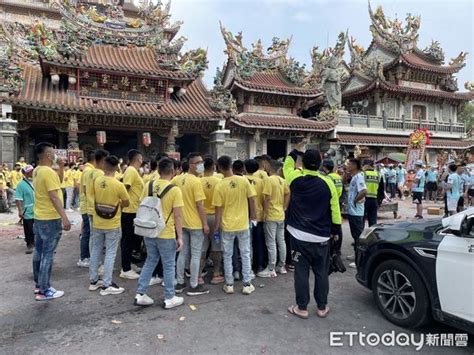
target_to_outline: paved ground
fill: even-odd
[[[64,235],[58,247],[53,273],[53,283],[55,287],[66,291],[64,298],[45,303],[34,302],[31,266],[31,255],[25,255],[23,240],[15,238],[22,233],[20,227],[10,224],[15,222],[15,215],[0,215],[0,263],[2,287],[0,291],[0,354],[93,353],[221,353],[251,354],[274,353],[282,354],[299,353],[416,353],[414,346],[392,347],[349,346],[348,338],[344,339],[345,347],[329,347],[329,331],[355,331],[384,333],[393,331],[414,334],[418,340],[421,333],[462,333],[455,329],[434,323],[416,333],[396,327],[383,318],[372,301],[372,294],[355,281],[355,270],[350,269],[344,274],[331,274],[330,304],[332,311],[328,319],[319,319],[314,314],[314,301],[310,304],[312,314],[310,320],[301,320],[288,315],[286,310],[287,306],[294,303],[292,273],[274,280],[260,279],[255,280],[256,292],[249,297],[241,294],[227,295],[222,292],[220,286],[210,286],[211,294],[195,298],[185,296],[185,305],[177,309],[166,311],[157,305],[144,309],[135,307],[133,303],[136,281],[115,280],[127,289],[123,295],[103,297],[87,290],[88,283],[87,270],[76,267],[79,245],[79,216],[76,212],[70,216],[76,223],[72,231]],[[424,353],[474,353],[473,338],[472,334],[468,348],[422,348]],[[414,214],[413,207],[404,201],[400,214],[403,219]],[[343,249],[345,256],[351,250],[347,222],[343,227],[346,237]],[[162,286],[153,286],[148,293],[156,300],[163,296]],[[383,214],[380,220],[389,221],[392,214]]]

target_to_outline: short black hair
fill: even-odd
[[[449,164],[449,169],[453,172],[455,172],[456,171],[458,166],[455,164],[451,164],[450,166]]]
[[[272,158],[270,155],[266,154],[265,154],[261,156],[261,159],[269,162],[273,159]]]
[[[196,157],[202,157],[202,154],[198,152],[192,152],[188,154],[187,159],[188,162],[192,159]]]
[[[252,174],[259,170],[259,166],[258,161],[255,159],[248,159],[244,161],[244,163],[246,171],[248,174]]]
[[[42,143],[38,143],[35,147],[35,155],[38,157],[44,153],[48,148],[53,148],[53,146],[51,143],[45,142],[40,142]]]
[[[208,156],[204,158],[204,168],[207,172],[208,171],[214,168],[215,164],[215,162],[213,158]]]
[[[160,160],[158,164],[158,170],[160,175],[168,175],[172,173],[174,168],[174,164],[173,160],[165,157]]]
[[[281,168],[282,164],[277,160],[273,160],[273,159],[269,161],[269,164],[272,170],[274,170],[276,172]]]
[[[109,156],[105,157],[105,163],[107,168],[110,169],[118,167],[119,163],[119,159],[114,155],[107,155]]]
[[[139,151],[135,149],[132,149],[127,152],[127,156],[129,161],[129,163],[133,161],[138,155],[142,155],[143,154]]]
[[[169,157],[167,153],[161,152],[157,153],[157,154],[155,158],[156,162],[158,162],[163,158],[167,158]]]
[[[220,171],[227,171],[231,169],[232,165],[232,158],[229,156],[224,155],[224,156],[219,157],[217,161],[217,166],[218,166]]]
[[[244,164],[242,160],[235,160],[232,165],[232,169],[235,175],[236,174],[243,174],[245,169],[244,168]]]
[[[350,160],[349,158],[349,163],[351,163],[355,165],[356,165],[357,169],[357,170],[361,170],[361,161],[359,159],[351,158]]]
[[[304,168],[308,170],[316,171],[320,168],[321,162],[321,155],[319,151],[320,150],[312,149],[307,149],[303,155],[302,160]]]
[[[87,162],[91,162],[95,161],[95,152],[96,151],[92,150],[88,152],[86,156],[87,160]]]
[[[181,161],[176,159],[172,159],[173,161],[175,171],[178,171],[176,170],[181,169],[182,165]]]
[[[182,171],[186,173],[189,171],[189,162],[187,161],[183,161],[181,167],[182,167]]]
[[[324,168],[331,172],[334,170],[335,165],[333,160],[331,159],[325,159],[322,164]]]
[[[77,165],[73,162],[70,162],[69,165],[70,168],[72,168],[76,166]]]
[[[153,159],[150,163],[150,168],[152,171],[156,170],[158,165],[158,161],[154,160]]]
[[[95,161],[98,163],[102,162],[106,157],[110,155],[108,151],[101,149],[97,149],[95,152]]]

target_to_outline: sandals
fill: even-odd
[[[304,311],[300,310],[298,306],[293,306],[293,305],[288,308],[288,312],[293,315],[299,318],[304,319],[308,319],[309,316],[308,311]],[[306,314],[296,313],[298,312],[306,312]]]
[[[316,311],[316,315],[321,318],[326,318],[328,315],[330,310],[328,306],[326,306],[325,310],[323,310],[317,309]]]

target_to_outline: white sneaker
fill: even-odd
[[[105,288],[105,286],[102,286],[102,288],[100,292],[100,295],[104,296],[109,295],[114,295],[123,293],[126,290],[123,288],[118,286],[114,283],[112,283],[109,287]]]
[[[266,268],[258,273],[257,272],[257,276],[263,278],[273,278],[277,277],[275,270],[271,270],[267,268]]]
[[[122,269],[120,275],[120,278],[134,280],[139,279],[139,274],[134,271],[132,269],[126,272],[125,273]]]
[[[246,286],[243,286],[242,293],[245,295],[249,295],[253,292],[255,291],[255,287],[251,284],[250,284]]]
[[[90,265],[90,260],[87,258],[83,259],[79,259],[78,263],[77,261],[77,266],[80,267],[88,268]]]
[[[226,283],[223,287],[223,291],[227,294],[232,294],[234,293],[234,289],[233,285],[226,285]]]
[[[351,262],[348,266],[351,268],[356,269],[357,267],[355,262]]]
[[[182,305],[184,302],[184,298],[182,297],[174,296],[173,298],[169,299],[165,299],[164,303],[164,307],[165,309],[169,309]]]
[[[149,306],[153,304],[154,302],[154,300],[152,298],[145,294],[143,295],[141,295],[137,293],[135,297],[135,299],[134,304],[140,306]]]
[[[131,269],[136,272],[138,273],[141,272],[142,268],[141,268],[134,264],[131,264]]]
[[[233,274],[234,280],[236,281],[240,279],[240,273],[238,271],[234,271]]]
[[[164,282],[161,278],[157,277],[153,277],[150,279],[149,286],[157,285],[158,284],[162,284],[160,283]]]
[[[276,267],[275,270],[277,273],[283,274],[287,274],[287,271],[285,266],[279,266],[281,267]]]
[[[95,283],[91,282],[90,283],[89,287],[89,291],[95,291],[102,287],[103,285],[103,281],[99,279]]]

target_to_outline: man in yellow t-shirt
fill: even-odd
[[[177,186],[182,190],[184,204],[183,215],[184,219],[183,224],[183,242],[184,240],[183,252],[179,254],[177,264],[177,278],[176,293],[182,293],[186,287],[185,283],[184,274],[186,258],[189,254],[191,255],[190,264],[190,270],[191,274],[190,281],[190,289],[186,292],[190,296],[194,296],[209,293],[209,290],[202,285],[198,284],[201,254],[205,235],[209,235],[209,228],[203,203],[206,198],[200,181],[198,176],[204,172],[204,167],[201,153],[192,153],[188,154],[189,171],[177,179]]]
[[[23,175],[21,171],[21,167],[19,163],[15,163],[15,168],[10,174],[11,187],[15,190],[20,181],[23,179]]]
[[[215,225],[215,230],[220,230],[224,256],[224,265],[225,279],[224,292],[230,294],[234,292],[233,286],[234,282],[232,259],[234,248],[234,241],[237,237],[242,262],[243,286],[242,292],[247,295],[252,293],[255,289],[251,282],[250,238],[249,227],[249,216],[253,224],[256,218],[255,213],[255,191],[245,177],[233,175],[232,168],[232,159],[228,156],[221,156],[217,162],[219,170],[223,173],[224,177],[215,187],[213,199],[213,204],[216,208]]]
[[[73,169],[74,171],[73,175],[74,181],[74,190],[72,208],[74,209],[78,209],[79,207],[80,187],[80,183],[82,172],[84,168],[84,164],[76,164]]]
[[[96,178],[93,183],[93,187],[90,192],[93,196],[95,205],[93,213],[93,233],[89,273],[89,277],[90,281],[89,290],[94,291],[101,288],[100,293],[102,296],[119,294],[124,292],[124,288],[118,286],[112,281],[112,277],[118,245],[121,238],[121,211],[122,207],[126,208],[129,204],[129,196],[123,184],[115,179],[115,173],[118,168],[119,162],[118,158],[112,155],[105,158],[103,163],[104,175]],[[115,215],[106,217],[100,213],[100,205],[115,209]],[[102,280],[99,280],[98,270],[104,246],[105,246],[104,269]]]
[[[251,228],[252,239],[253,257],[252,264],[253,262],[253,268],[258,272],[262,271],[265,267],[268,259],[265,241],[263,217],[263,190],[264,180],[255,175],[259,167],[258,162],[254,159],[249,159],[244,162],[246,173],[246,177],[249,181],[251,185],[255,190],[256,194],[255,200],[256,220],[257,224]]]
[[[265,180],[263,190],[264,200],[263,213],[265,236],[265,240],[268,252],[268,266],[256,275],[260,277],[277,277],[276,271],[283,274],[287,273],[285,266],[286,258],[286,245],[284,236],[285,226],[284,227],[285,211],[289,203],[290,191],[287,182],[276,174],[281,167],[279,161],[271,160],[268,165],[268,169],[270,174],[269,178]],[[278,246],[279,261],[277,265],[277,244]]]
[[[255,157],[256,162],[257,161],[259,165],[259,169],[253,174],[257,177],[265,181],[268,177],[268,173],[267,172],[269,168],[269,162],[270,160],[268,156],[265,155],[261,156]]]
[[[22,156],[18,159],[20,160],[16,163],[19,164],[20,164],[20,168],[22,169],[27,166],[27,164],[24,157]]]
[[[138,279],[139,275],[136,271],[132,269],[132,257],[133,251],[140,252],[141,248],[142,238],[134,233],[134,221],[139,204],[141,195],[143,190],[143,181],[139,173],[143,160],[142,154],[137,150],[133,149],[127,152],[129,163],[127,170],[124,172],[122,181],[130,196],[130,205],[123,209],[121,220],[122,231],[121,250],[122,269],[120,275],[121,278],[128,279]]]
[[[73,200],[74,194],[75,178],[74,163],[69,163],[69,166],[67,166],[64,173],[63,184],[63,188],[65,189],[66,193],[66,202],[65,209],[66,207],[66,212],[73,212],[72,207]]]
[[[50,282],[54,253],[58,244],[62,230],[67,231],[71,230],[71,225],[67,217],[63,208],[63,200],[59,175],[51,168],[54,162],[57,162],[59,169],[59,174],[62,175],[64,167],[64,163],[55,155],[52,144],[46,143],[39,143],[35,148],[36,155],[38,158],[38,165],[33,174],[34,198],[35,196],[34,212],[35,220],[33,225],[35,237],[35,249],[33,257],[33,271],[35,283],[35,299],[38,301],[45,301],[57,298],[64,295],[63,291],[56,290],[50,286]]]
[[[80,258],[78,262],[77,261],[77,266],[82,267],[89,267],[90,255],[90,251],[89,244],[91,233],[91,226],[87,208],[86,183],[90,177],[90,175],[95,168],[95,151],[91,151],[87,153],[86,159],[87,161],[83,166],[83,170],[79,182],[79,207],[82,219],[82,223],[80,241]]]
[[[145,237],[144,240],[147,250],[147,258],[143,267],[138,283],[137,292],[135,298],[135,304],[141,306],[148,306],[154,303],[153,299],[146,294],[159,260],[161,259],[163,267],[165,294],[164,306],[166,310],[183,304],[183,298],[175,296],[174,280],[175,278],[176,252],[181,250],[183,246],[182,221],[182,208],[184,204],[181,190],[169,182],[174,177],[174,165],[172,160],[168,158],[161,158],[158,164],[158,170],[160,177],[146,183],[142,193],[141,200],[149,195],[150,184],[152,184],[152,195],[160,198],[164,217],[166,222],[166,226],[157,238],[151,238]]]
[[[224,278],[221,273],[222,253],[222,248],[220,238],[214,229],[215,219],[215,208],[212,203],[215,186],[221,179],[215,176],[215,164],[214,159],[208,157],[204,159],[204,176],[200,178],[206,199],[204,201],[204,207],[207,218],[207,222],[210,229],[208,236],[205,236],[201,259],[201,265],[200,272],[202,272],[204,265],[207,252],[210,244],[211,246],[210,258],[213,262],[213,276],[211,280],[211,284],[218,284],[224,282]]]

